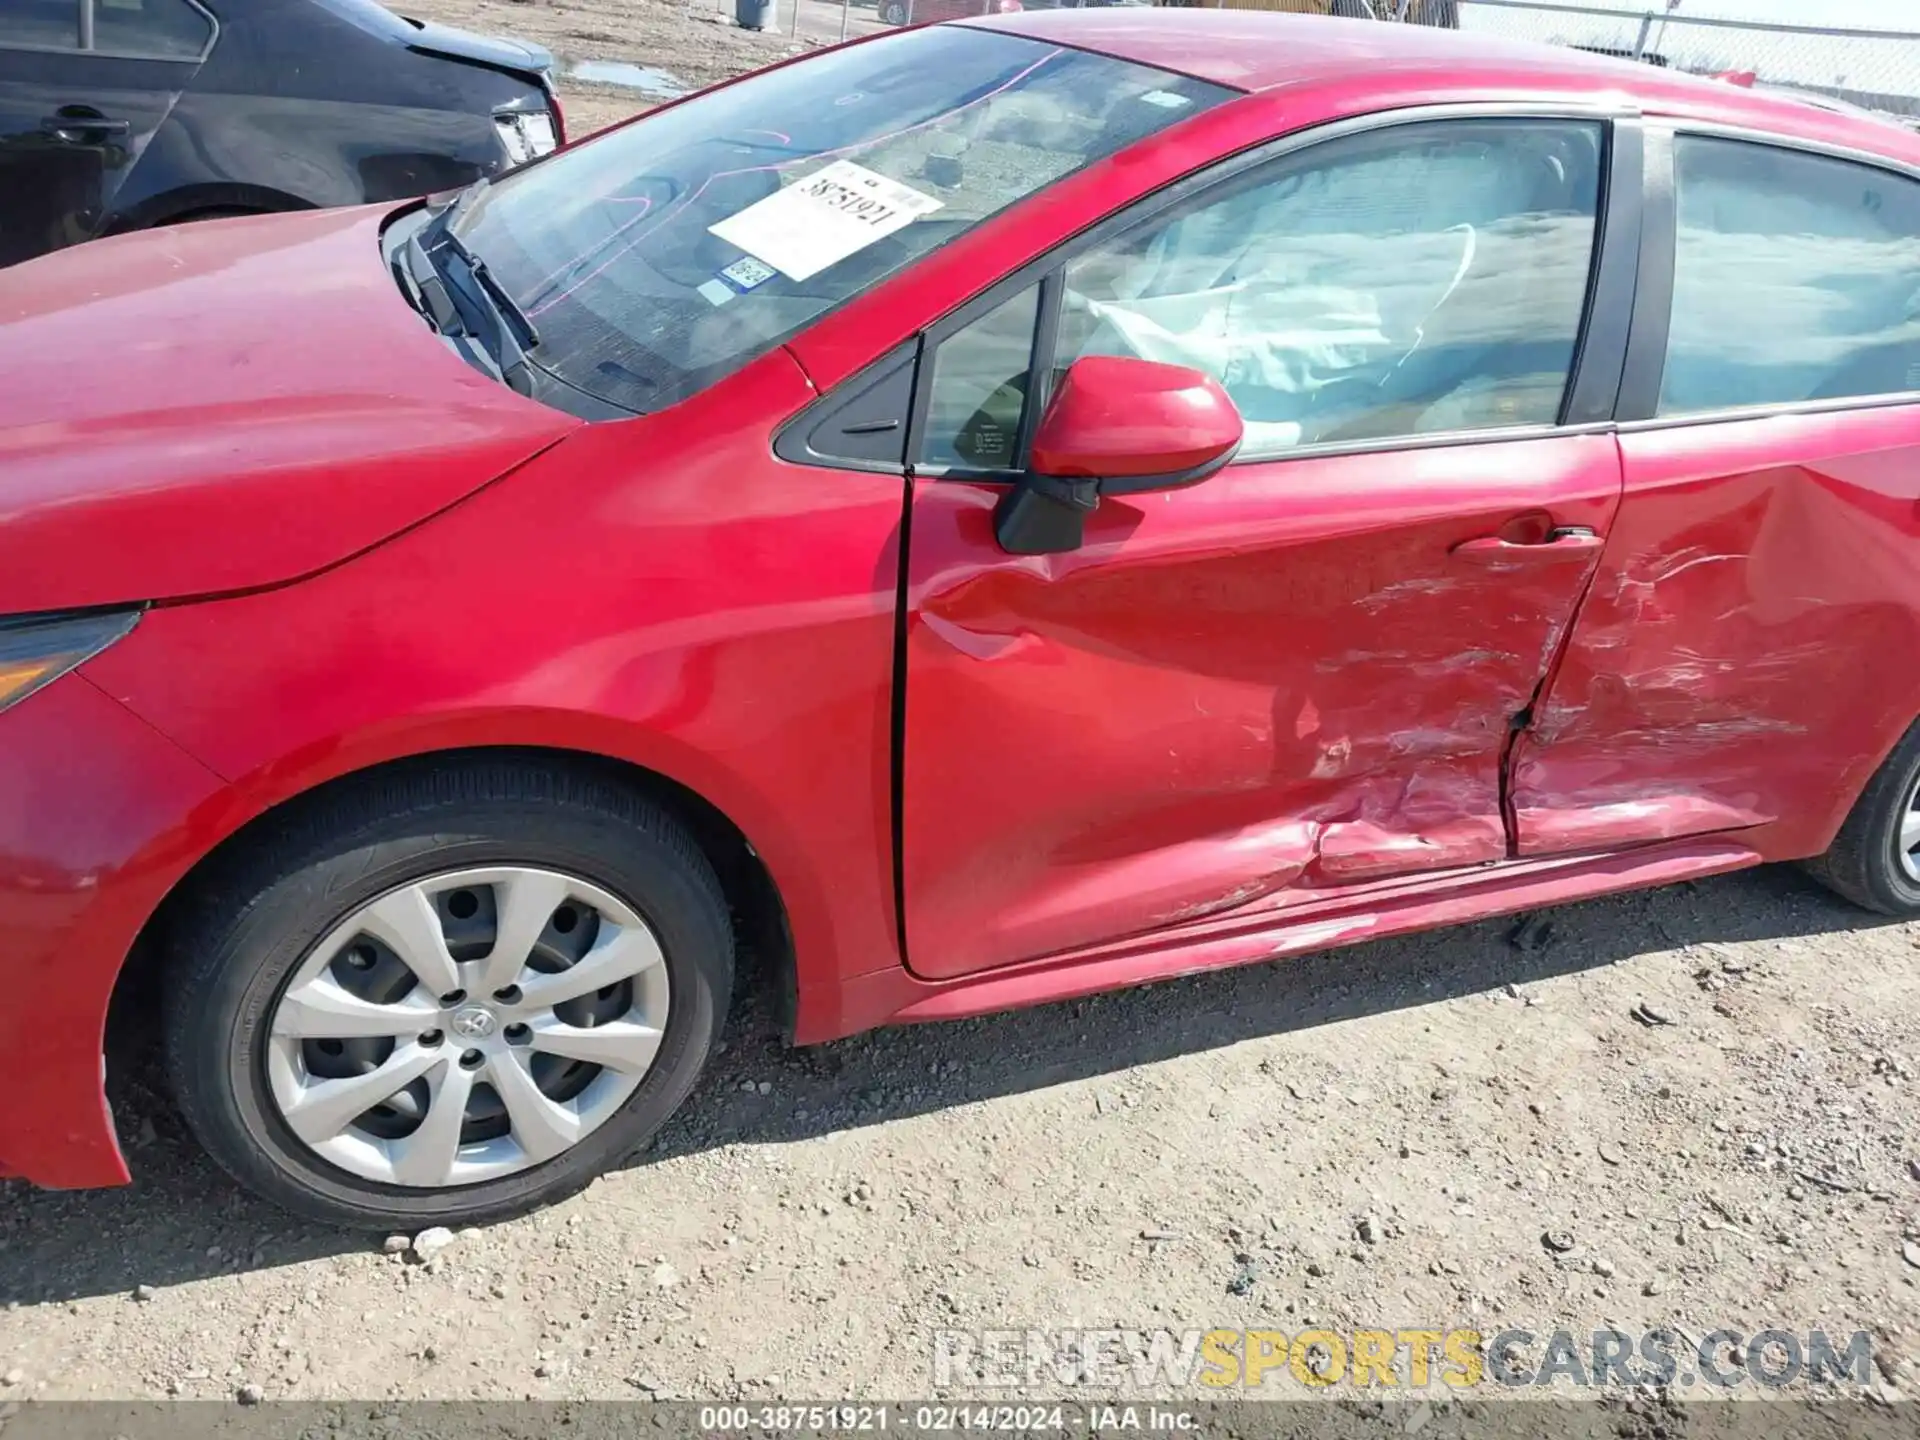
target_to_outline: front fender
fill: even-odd
[[[787,912],[801,991],[829,989],[847,977],[898,966],[891,816],[894,640],[903,478],[805,469],[773,458],[769,432],[814,395],[792,358],[777,350],[694,398],[654,417],[584,426],[523,467],[407,533],[330,570],[277,589],[153,610],[131,636],[93,660],[82,672],[233,785],[241,822],[329,780],[393,759],[478,746],[523,746],[602,755],[654,772],[696,793],[732,821],[766,865]]]
[[[0,751],[6,771],[0,790],[0,994],[0,1127],[0,1175],[16,1174],[41,1185],[64,1188],[124,1183],[127,1178],[102,1090],[102,1048],[108,1004],[123,961],[148,918],[200,853],[201,839],[230,825],[225,782],[79,676],[70,674],[0,715]]]

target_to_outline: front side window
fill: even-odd
[[[1066,270],[1056,373],[1083,354],[1125,355],[1189,366],[1220,380],[1247,422],[1244,456],[1278,455],[1305,446],[1556,423],[1574,360],[1594,250],[1604,132],[1597,123],[1492,119],[1425,123],[1343,138],[1276,161],[1152,220],[1070,263]]]
[[[1888,395],[1920,390],[1920,184],[1873,167],[1749,142],[1683,135],[1675,139],[1677,228],[1672,316],[1658,413],[1673,416],[1730,408]]]
[[[1074,170],[1229,97],[1221,87],[1104,56],[987,31],[946,27],[904,32],[720,87],[500,181],[476,198],[455,228],[522,308],[539,336],[530,358],[560,380],[614,404],[644,414],[682,399],[959,234]]]
[[[210,18],[184,0],[90,0],[94,7],[94,47],[104,52],[160,58],[193,60],[200,57],[212,35]]]
[[[78,49],[80,42],[80,0],[0,0],[0,48],[17,47],[40,49]]]

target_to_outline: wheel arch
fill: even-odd
[[[316,202],[287,191],[251,183],[222,181],[186,185],[148,196],[125,210],[113,214],[101,228],[102,237],[187,221],[206,214],[277,213],[313,209]]]
[[[109,1001],[108,1054],[147,1032],[140,1021],[158,1002],[163,962],[174,927],[193,901],[252,840],[355,788],[380,784],[402,771],[507,761],[573,768],[654,802],[685,827],[714,868],[733,919],[742,987],[776,985],[784,1030],[792,1034],[797,992],[795,953],[784,897],[764,858],[735,820],[700,792],[657,769],[600,752],[545,745],[491,744],[422,751],[382,760],[339,772],[259,807],[199,856],[172,884],[142,926],[115,979]]]

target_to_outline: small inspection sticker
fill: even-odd
[[[741,292],[750,291],[775,276],[779,272],[758,260],[748,257],[729,265],[720,272],[720,277]]]
[[[1177,93],[1164,90],[1152,90],[1139,96],[1143,102],[1169,109],[1187,107],[1191,102],[1188,98]]]

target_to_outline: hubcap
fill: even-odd
[[[1909,880],[1920,883],[1920,781],[1916,781],[1914,789],[1910,792],[1903,810],[1897,844],[1897,853],[1904,872]]]
[[[273,1009],[266,1060],[269,1089],[283,1121],[301,1142],[333,1165],[369,1180],[424,1189],[469,1184],[519,1171],[562,1154],[617,1113],[648,1073],[662,1039],[670,1000],[664,956],[652,931],[629,906],[589,882],[553,870],[507,867],[445,872],[389,892],[361,908],[326,936],[294,973]]]

